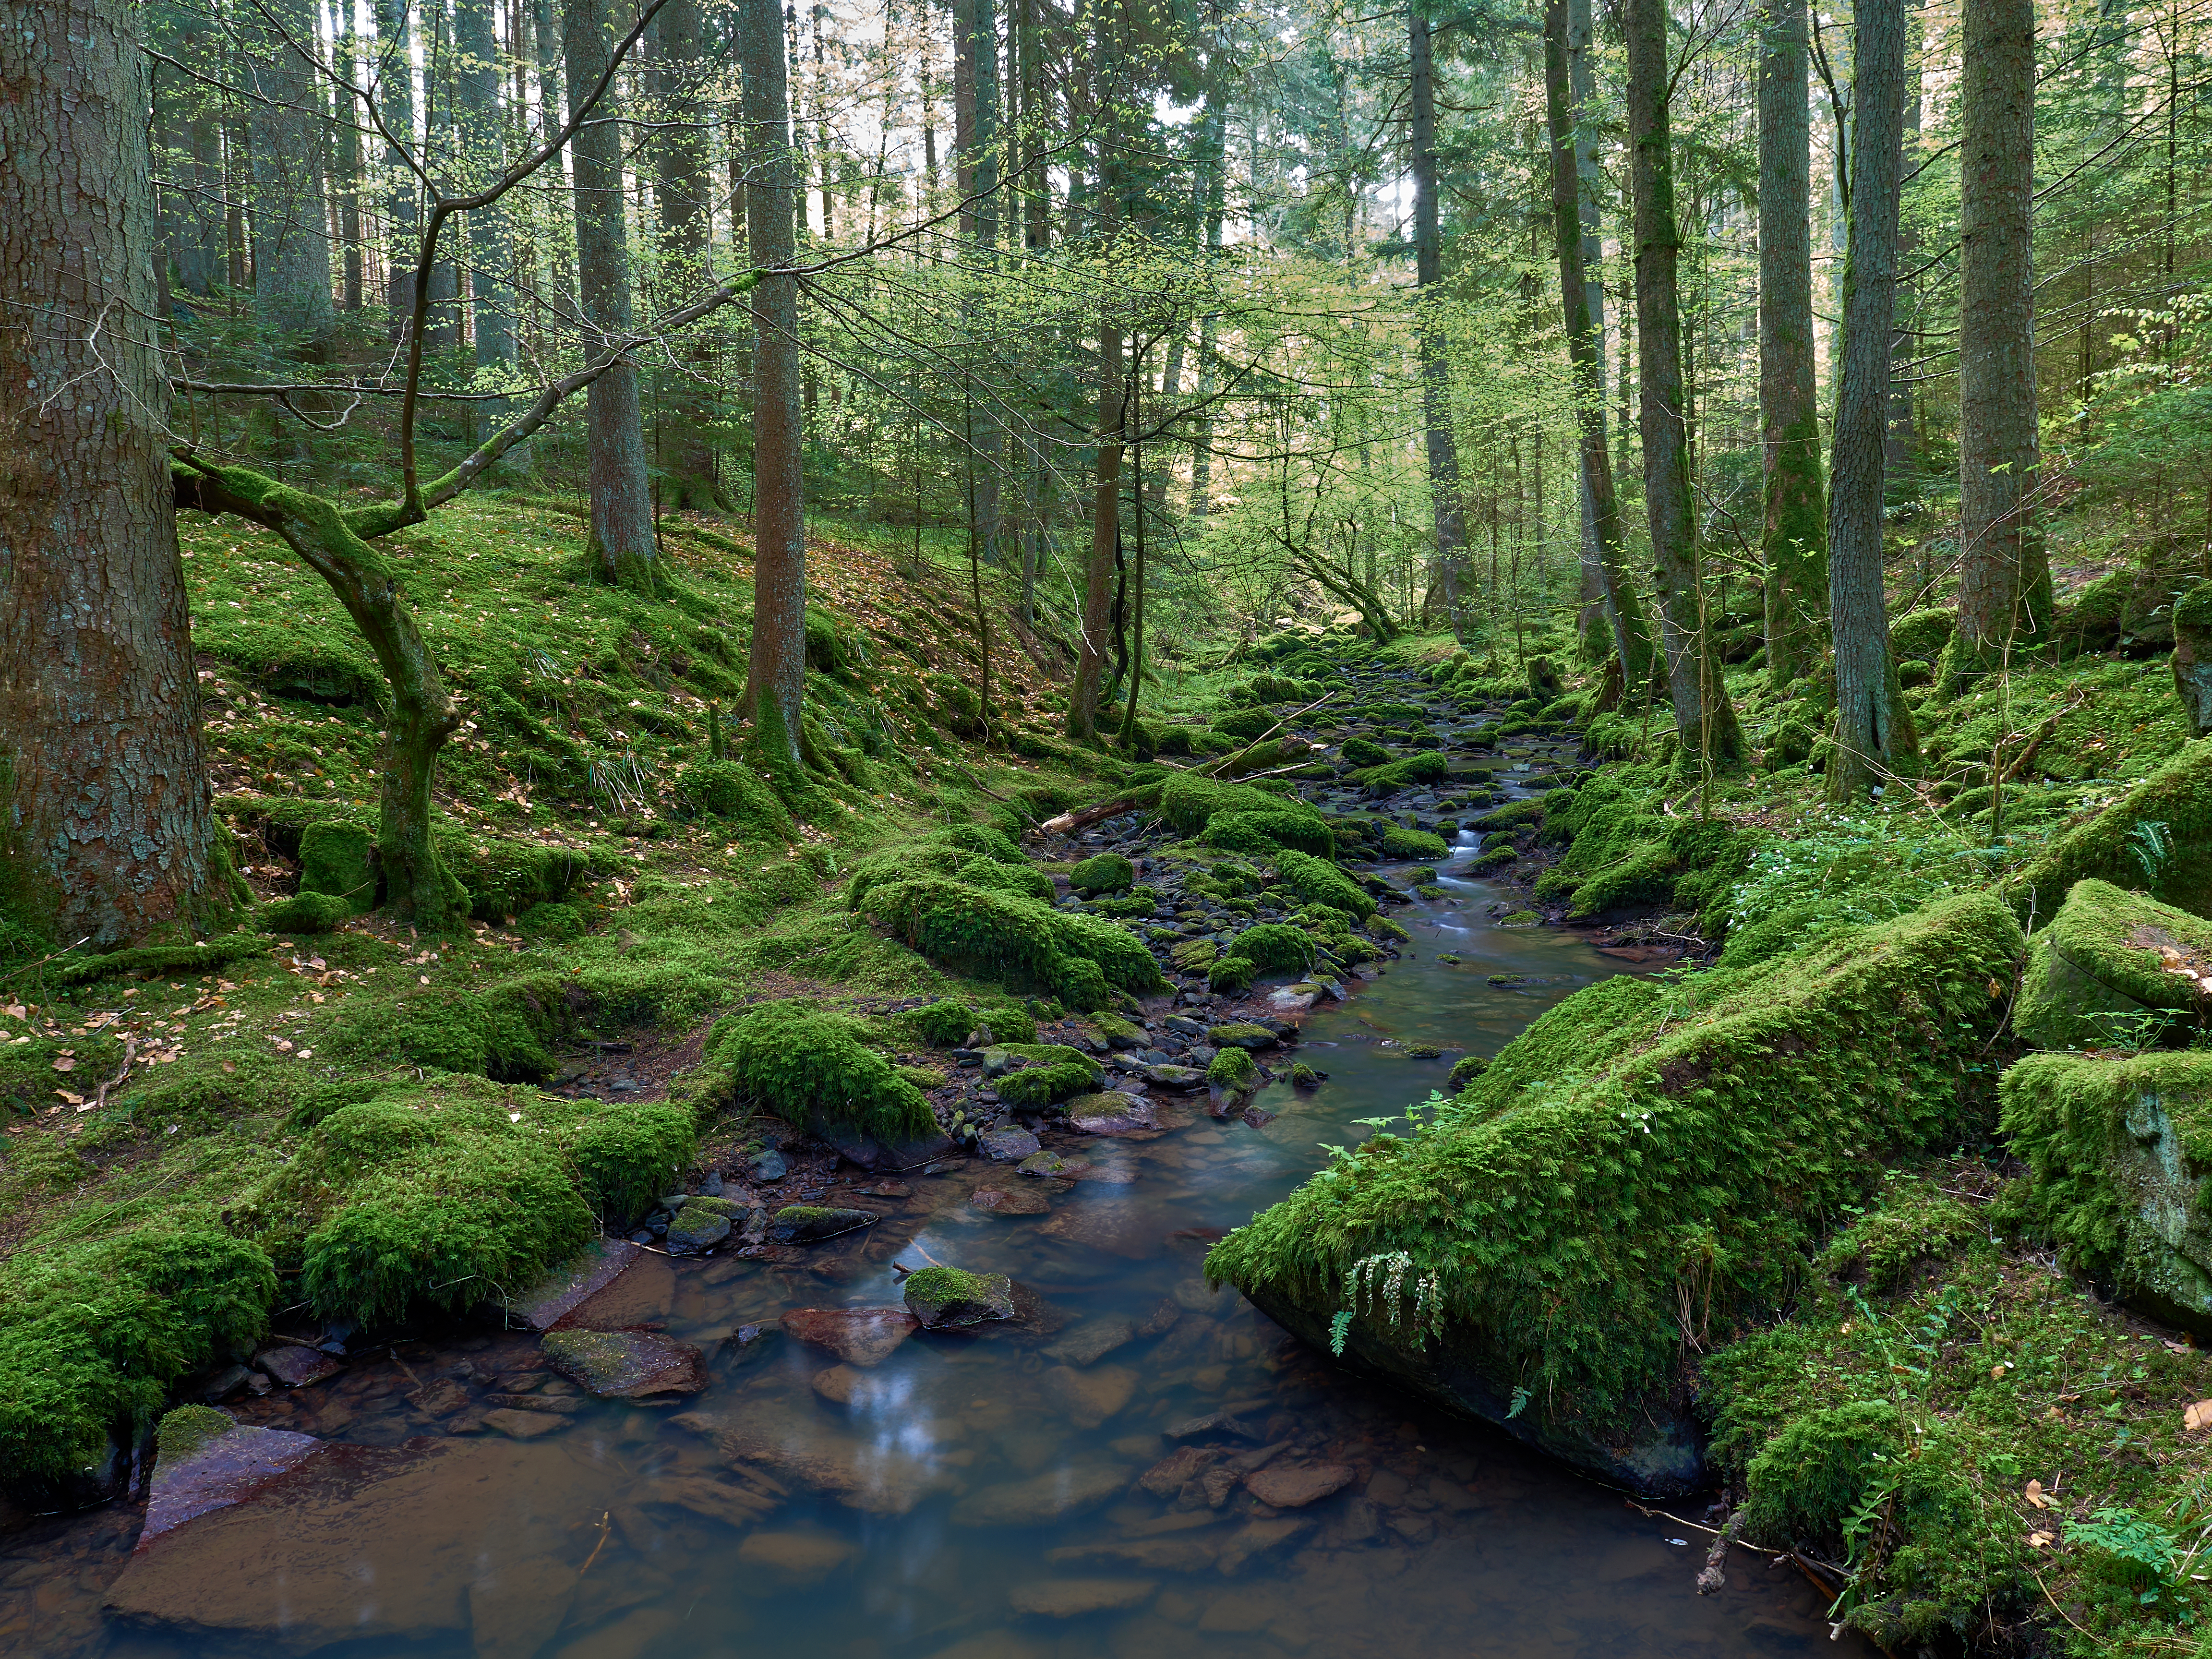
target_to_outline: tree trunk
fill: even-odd
[[[1565,337],[1577,399],[1580,470],[1579,494],[1595,548],[1594,573],[1628,685],[1642,690],[1651,683],[1653,658],[1649,624],[1628,572],[1606,430],[1602,361],[1599,353],[1600,324],[1592,314],[1574,119],[1570,108],[1570,54],[1574,46],[1570,0],[1549,0],[1546,15],[1545,57],[1547,116],[1552,155],[1553,242],[1559,266]]]
[[[1765,570],[1765,617],[1768,684],[1777,692],[1814,672],[1824,653],[1826,636],[1826,526],[1821,464],[1811,277],[1810,165],[1807,0],[1767,0],[1759,83],[1759,302],[1760,404],[1765,471],[1762,551]]]
[[[392,341],[403,343],[414,310],[420,230],[418,185],[400,150],[388,144],[384,156],[390,188],[386,204],[386,300]],[[412,145],[414,131],[414,89],[410,40],[410,0],[379,0],[378,54],[374,82],[379,89],[378,105],[386,129],[404,144]]]
[[[1849,252],[1844,276],[1842,361],[1833,445],[1829,528],[1830,613],[1835,653],[1838,705],[1835,748],[1827,767],[1828,798],[1839,805],[1863,805],[1875,787],[1917,769],[1917,738],[1901,696],[1889,647],[1882,560],[1884,445],[1895,290],[1905,15],[1904,0],[1859,0],[1854,67]]]
[[[1412,168],[1415,188],[1416,320],[1423,387],[1423,416],[1434,523],[1436,575],[1444,588],[1455,633],[1465,632],[1462,587],[1465,540],[1460,496],[1459,468],[1452,415],[1449,365],[1436,312],[1441,301],[1441,246],[1433,77],[1430,23],[1422,9],[1425,0],[1414,0],[1409,9]]]
[[[995,11],[993,0],[962,0],[974,35],[969,52],[973,85],[973,183],[978,196],[973,217],[980,260],[986,268],[995,267],[1000,222],[997,192],[1000,180],[1000,84]],[[1000,471],[1005,445],[995,408],[988,403],[977,413],[974,434],[977,469],[973,505],[981,556],[986,563],[996,565],[1001,557]]]
[[[340,180],[340,235],[343,258],[341,307],[349,313],[359,312],[364,301],[364,271],[360,185],[363,175],[360,128],[361,119],[356,100],[350,93],[334,87],[337,169]],[[356,41],[349,12],[336,46],[336,70],[340,82],[356,83],[362,64],[357,62]]]
[[[1915,291],[1900,291],[1896,300],[1892,342],[1892,366],[1885,435],[1886,491],[1903,489],[1905,498],[1917,499],[1917,469],[1914,453],[1915,393],[1912,380],[1898,370],[1911,361],[1917,301]],[[1922,33],[1918,9],[1924,0],[1911,0],[1905,70],[1906,94],[1900,136],[1900,180],[1910,175],[1919,149],[1923,110],[1918,48]],[[1917,226],[1903,210],[1902,192],[1898,244],[1899,276],[1912,264],[1920,245]]]
[[[2035,14],[2032,0],[1978,0],[1966,13],[1961,96],[1960,406],[1961,554],[1957,632],[1945,665],[1945,682],[1954,687],[2047,635],[2051,620],[2051,573],[2033,513],[2039,459],[2034,368],[2032,237]]]
[[[1094,737],[1106,652],[1114,624],[1114,591],[1119,538],[1118,509],[1125,400],[1122,338],[1118,317],[1103,318],[1100,332],[1098,429],[1091,542],[1087,568],[1079,659],[1069,714],[1068,735],[1085,741]]]
[[[454,23],[458,59],[455,80],[457,130],[464,162],[460,176],[474,184],[489,183],[507,165],[506,134],[499,94],[501,67],[493,26],[493,10],[501,0],[457,0]],[[511,271],[512,256],[507,211],[502,202],[466,215],[467,253],[474,331],[474,359],[478,368],[499,368],[513,363],[517,356]]]
[[[1217,348],[1218,314],[1209,312],[1200,319],[1197,348],[1196,394],[1200,402],[1193,439],[1193,462],[1188,513],[1194,529],[1202,527],[1210,510],[1211,452],[1214,418],[1212,399],[1216,390],[1214,355]],[[1225,207],[1225,138],[1227,98],[1217,88],[1210,86],[1201,117],[1197,156],[1205,176],[1204,242],[1209,265],[1221,247]]]
[[[136,33],[141,11],[125,0],[45,0],[0,37],[0,151],[9,159],[9,210],[0,216],[0,262],[9,273],[12,323],[0,332],[0,423],[9,450],[9,489],[0,494],[0,906],[58,944],[115,945],[166,928],[199,930],[231,904],[204,769],[196,681],[166,449],[167,388],[152,328],[156,306],[146,118],[151,84]]]
[[[587,438],[591,504],[590,556],[602,580],[634,592],[652,594],[658,585],[656,545],[636,368],[624,362],[592,381],[587,394]],[[627,335],[633,325],[620,128],[613,118],[618,104],[610,91],[572,141],[580,300],[586,323],[600,337]],[[578,100],[588,99],[605,73],[613,46],[605,0],[568,0],[563,14],[567,81],[572,113]]]
[[[1633,194],[1640,426],[1647,503],[1668,685],[1679,740],[1678,765],[1722,766],[1741,758],[1742,738],[1704,617],[1698,532],[1692,506],[1680,351],[1677,270],[1680,234],[1674,196],[1668,88],[1669,63],[1664,0],[1628,0],[1625,21],[1628,53],[1628,104]]]
[[[661,228],[664,282],[669,298],[689,298],[707,286],[711,206],[707,109],[699,90],[708,65],[699,0],[667,0],[655,20],[659,119],[670,124],[655,142],[655,187]],[[671,505],[698,508],[726,507],[716,482],[714,454],[708,434],[716,358],[713,340],[700,333],[683,350],[690,374],[678,377],[658,455]]]
[[[315,359],[325,353],[335,320],[331,277],[327,204],[318,161],[323,125],[319,78],[312,57],[317,40],[313,7],[305,0],[267,0],[266,5],[240,13],[240,28],[246,41],[244,57],[252,93],[255,313],[287,353]]]
[[[796,277],[769,274],[754,291],[751,308],[756,333],[754,441],[755,605],[749,662],[757,750],[773,775],[795,781],[800,763],[804,686],[805,586]],[[787,271],[795,259],[794,214],[798,187],[792,155],[782,13],[777,0],[743,0],[738,27],[749,167],[748,238],[753,267],[770,272]]]

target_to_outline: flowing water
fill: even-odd
[[[566,1426],[526,1443],[452,1437],[404,1395],[459,1368],[461,1389],[563,1386],[526,1375],[544,1365],[528,1334],[482,1334],[363,1358],[333,1380],[242,1407],[241,1418],[331,1437],[417,1471],[364,1506],[337,1474],[238,1524],[237,1545],[193,1587],[194,1604],[258,1652],[347,1638],[346,1654],[634,1659],[680,1653],[803,1650],[846,1659],[1289,1659],[1301,1655],[1752,1656],[1829,1648],[1819,1598],[1795,1571],[1738,1552],[1721,1595],[1692,1592],[1706,1540],[1477,1426],[1339,1370],[1200,1275],[1206,1241],[1279,1198],[1372,1117],[1422,1101],[1461,1052],[1493,1053],[1547,1006],[1624,965],[1565,933],[1492,922],[1496,891],[1445,867],[1446,898],[1398,913],[1414,937],[1406,956],[1351,998],[1310,1014],[1300,1056],[1330,1076],[1316,1092],[1268,1087],[1265,1127],[1206,1120],[1159,1136],[1066,1147],[1092,1167],[1042,1215],[988,1214],[967,1202],[977,1185],[1027,1180],[979,1163],[902,1177],[878,1226],[786,1262],[652,1262],[641,1310],[710,1355],[712,1386],[675,1410],[562,1398]],[[229,1650],[225,1637],[127,1625],[100,1611],[135,1541],[139,1512],[120,1506],[0,1538],[0,1652],[173,1659]],[[1043,1325],[913,1337],[871,1369],[776,1334],[738,1346],[724,1339],[794,1308],[897,1305],[896,1262],[1007,1273],[1043,1297]],[[1274,1448],[1273,1468],[1349,1465],[1352,1483],[1308,1506],[1257,1511],[1231,1472]],[[1239,1431],[1199,1434],[1189,1483],[1133,1484],[1177,1448],[1166,1431],[1225,1409]]]

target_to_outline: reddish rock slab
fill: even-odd
[[[318,1382],[344,1369],[338,1359],[317,1349],[285,1344],[272,1344],[255,1353],[254,1366],[288,1388],[297,1388]]]
[[[1338,1464],[1276,1464],[1258,1470],[1245,1476],[1244,1486],[1259,1501],[1277,1509],[1299,1509],[1334,1493],[1351,1483],[1356,1472],[1352,1467]]]
[[[529,1440],[568,1426],[568,1419],[564,1415],[517,1408],[501,1408],[487,1412],[481,1419],[481,1426],[492,1429],[513,1440]]]
[[[782,1328],[795,1338],[830,1350],[848,1364],[867,1368],[882,1363],[921,1325],[921,1322],[904,1308],[799,1309],[782,1315]]]
[[[1157,1463],[1140,1478],[1139,1484],[1144,1490],[1162,1499],[1174,1497],[1186,1484],[1200,1477],[1222,1455],[1217,1447],[1182,1446]]]
[[[573,1260],[550,1273],[509,1309],[534,1330],[545,1331],[555,1328],[582,1303],[612,1283],[642,1253],[635,1244],[622,1240],[599,1239]]]
[[[612,1279],[577,1303],[555,1322],[557,1329],[619,1330],[652,1326],[667,1318],[673,1307],[677,1287],[676,1270],[667,1256],[632,1247],[635,1254]]]
[[[1028,1215],[1048,1213],[1051,1207],[1046,1194],[1030,1186],[1007,1188],[984,1186],[976,1188],[969,1200],[969,1206],[976,1210],[1000,1215]]]
[[[653,1332],[556,1329],[541,1337],[541,1346],[554,1367],[599,1397],[630,1398],[700,1392],[708,1382],[700,1351]]]
[[[155,1538],[204,1514],[244,1502],[315,1455],[325,1443],[316,1437],[288,1431],[240,1426],[216,1436],[182,1458],[160,1458],[153,1478],[147,1515],[137,1548],[142,1553]]]

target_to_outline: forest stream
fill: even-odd
[[[1460,1652],[1717,1659],[1826,1648],[1822,1600],[1794,1566],[1738,1549],[1719,1595],[1693,1590],[1708,1536],[1567,1472],[1492,1428],[1462,1422],[1334,1366],[1200,1275],[1207,1242],[1281,1197],[1370,1118],[1419,1103],[1450,1062],[1407,1057],[1421,1043],[1491,1054],[1553,1002],[1625,966],[1571,934],[1491,921],[1498,890],[1454,874],[1477,843],[1464,831],[1438,881],[1446,896],[1401,911],[1412,945],[1348,1000],[1314,1010],[1298,1053],[1328,1079],[1316,1091],[1269,1085],[1261,1127],[1234,1118],[1065,1148],[1079,1163],[1044,1215],[993,1215],[969,1203],[978,1182],[1024,1180],[963,1158],[872,1185],[885,1219],[787,1264],[644,1256],[620,1283],[633,1316],[709,1354],[710,1386],[674,1409],[586,1399],[548,1371],[532,1333],[483,1334],[362,1356],[331,1380],[240,1407],[240,1420],[322,1436],[362,1459],[413,1459],[412,1474],[362,1494],[369,1468],[337,1458],[317,1480],[276,1480],[220,1519],[243,1528],[187,1598],[225,1633],[133,1624],[101,1610],[139,1535],[141,1510],[122,1505],[18,1533],[0,1565],[0,1643],[51,1659],[185,1659],[259,1636],[280,1650],[343,1641],[348,1655],[557,1654],[560,1659],[629,1659],[673,1650],[805,1650],[853,1659],[1107,1659]],[[1042,1297],[1020,1323],[915,1335],[872,1365],[842,1364],[777,1328],[787,1310],[897,1305],[897,1262],[1006,1273]],[[436,1377],[532,1395],[566,1427],[531,1440],[422,1438],[421,1389]],[[730,1486],[732,1431],[757,1454]],[[441,1464],[424,1447],[466,1451]]]

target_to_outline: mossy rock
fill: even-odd
[[[1936,607],[1911,611],[1896,619],[1890,626],[1889,637],[1893,655],[1900,660],[1913,659],[1933,665],[1940,658],[1956,630],[1956,612],[1954,609]]]
[[[1077,863],[1068,874],[1072,889],[1087,896],[1127,891],[1134,881],[1135,869],[1127,857],[1106,851]]]
[[[2196,1030],[2212,995],[2191,973],[2170,971],[2185,963],[2212,975],[2212,921],[2093,878],[2076,883],[2050,925],[2034,936],[2014,1016],[2014,1030],[2029,1042],[2045,1048],[2142,1048],[2154,1045],[2163,1033]]]
[[[980,825],[958,825],[935,831],[917,840],[872,854],[855,866],[845,890],[848,908],[861,912],[874,888],[931,876],[955,877],[966,884],[1021,892],[1049,902],[1054,896],[1049,879],[1026,860],[1012,841],[999,831]],[[977,860],[1010,871],[1018,870],[1042,878],[1046,884],[1041,893],[1033,884],[1017,887],[1013,879],[992,874],[980,883],[972,878],[982,872]]]
[[[1324,858],[1333,856],[1337,846],[1335,834],[1327,823],[1304,815],[1276,810],[1219,812],[1208,818],[1199,838],[1208,847],[1261,858],[1272,858],[1279,850],[1289,848]]]
[[[1371,939],[1385,944],[1403,944],[1411,942],[1411,933],[1396,921],[1378,913],[1367,917],[1362,923],[1362,930]]]
[[[182,1405],[163,1414],[156,1431],[157,1464],[173,1467],[191,1458],[238,1426],[234,1419],[223,1412],[206,1405]]]
[[[1249,958],[1235,955],[1227,955],[1212,961],[1206,969],[1207,983],[1210,990],[1221,994],[1237,994],[1249,989],[1258,971],[1256,965]]]
[[[1258,1088],[1261,1079],[1259,1069],[1250,1053],[1243,1048],[1232,1046],[1221,1048],[1208,1066],[1206,1075],[1208,1088],[1234,1094],[1248,1093]]]
[[[900,1014],[897,1018],[928,1047],[949,1048],[960,1045],[979,1024],[978,1010],[969,1003],[954,999],[945,999]]]
[[[1177,968],[1187,972],[1200,972],[1211,967],[1220,954],[1218,947],[1210,937],[1185,940],[1170,947],[1170,957]]]
[[[1432,862],[1448,857],[1450,849],[1448,843],[1439,836],[1389,823],[1382,830],[1381,843],[1384,857],[1394,861],[1415,860]]]
[[[364,1060],[477,1074],[507,1082],[542,1080],[555,1069],[554,1046],[575,1021],[570,984],[552,975],[536,974],[475,989],[436,986],[405,992],[395,998],[374,998],[358,991],[342,1004],[332,1019],[328,1044],[336,1051]]]
[[[541,902],[525,910],[517,919],[517,927],[525,936],[564,943],[580,938],[586,930],[583,913],[574,906],[563,903]]]
[[[1158,808],[1159,818],[1187,837],[1199,836],[1216,813],[1269,813],[1308,817],[1326,830],[1326,822],[1318,811],[1294,797],[1273,793],[1258,787],[1177,773],[1163,784]]]
[[[1440,782],[1449,775],[1449,763],[1441,753],[1425,751],[1376,766],[1357,770],[1351,775],[1352,781],[1379,794],[1388,794],[1404,788]]]
[[[974,887],[946,878],[923,877],[872,887],[866,894],[866,914],[915,950],[953,970],[1012,983],[1019,988],[1039,985],[1070,1007],[1087,1010],[1108,1005],[1114,989],[1141,996],[1166,988],[1152,954],[1134,935],[1110,921],[1062,912],[1037,901]]]
[[[1694,1429],[1667,1401],[1680,1381],[1680,1276],[1693,1258],[1716,1322],[1759,1319],[1785,1299],[1832,1214],[1856,1197],[1869,1163],[1978,1138],[1984,1131],[1973,1068],[1995,1036],[2024,939],[2003,904],[1980,894],[1941,902],[1838,945],[1751,970],[1715,970],[1671,986],[1622,975],[1577,993],[1539,1018],[1415,1140],[1382,1135],[1214,1247],[1207,1274],[1236,1285],[1278,1322],[1324,1340],[1334,1311],[1352,1305],[1346,1279],[1358,1261],[1402,1249],[1411,1259],[1404,1282],[1432,1281],[1440,1333],[1425,1352],[1419,1327],[1384,1311],[1359,1315],[1349,1339],[1364,1362],[1589,1467],[1652,1490],[1691,1488],[1700,1476]],[[1529,1409],[1506,1411],[1516,1387]]]
[[[980,1274],[943,1266],[931,1266],[908,1275],[903,1285],[903,1301],[925,1329],[959,1328],[1015,1316],[1012,1280],[1004,1273]]]
[[[2076,882],[2091,877],[2122,887],[2142,886],[2158,900],[2197,915],[2212,918],[2212,738],[2190,743],[2092,819],[2065,833],[2007,885],[2006,890],[2024,918],[2054,915]]]
[[[1281,884],[1304,902],[1325,905],[1363,920],[1376,914],[1376,900],[1330,862],[1286,848],[1277,854],[1273,863]]]
[[[1312,968],[1316,953],[1316,941],[1307,931],[1282,923],[1263,923],[1242,931],[1231,946],[1234,955],[1248,959],[1260,973],[1303,973]]]
[[[1346,740],[1340,748],[1343,760],[1356,767],[1363,768],[1386,764],[1392,757],[1389,751],[1382,745],[1364,737],[1355,736]]]
[[[346,898],[333,893],[305,891],[262,906],[257,914],[257,921],[262,931],[273,935],[289,933],[313,934],[331,932],[357,912]]]
[[[1054,1044],[1006,1044],[1005,1051],[1029,1063],[1022,1069],[1010,1072],[996,1079],[995,1087],[1002,1103],[1034,1111],[1096,1089],[1103,1082],[1103,1070],[1091,1057],[1067,1046]]]
[[[705,1042],[704,1059],[708,1065],[726,1067],[735,1095],[794,1125],[825,1131],[850,1131],[893,1146],[928,1134],[936,1126],[921,1091],[900,1077],[890,1061],[866,1046],[867,1027],[860,1021],[796,1000],[758,1005],[716,1022]]]
[[[1232,1047],[1248,1049],[1264,1049],[1278,1046],[1279,1039],[1270,1028],[1251,1022],[1231,1022],[1211,1026],[1207,1032],[1207,1041],[1218,1047]]]
[[[308,825],[301,833],[300,848],[301,875],[300,892],[331,895],[343,901],[354,914],[366,913],[374,908],[377,890],[374,842],[367,829],[344,821],[326,821]]]
[[[1500,917],[1497,925],[1506,927],[1534,927],[1540,924],[1542,918],[1539,912],[1525,908],[1509,913]]]
[[[2212,1177],[2212,1052],[2183,1050],[2115,1058],[2055,1054],[2028,1054],[2002,1077],[2000,1126],[2032,1172],[2033,1202],[2069,1266],[2112,1278],[2131,1306],[2203,1336],[2212,1336],[2212,1212],[2207,1209],[2207,1180]]]

